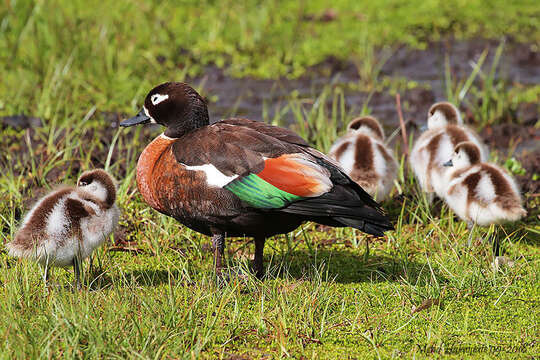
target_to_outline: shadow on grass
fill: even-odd
[[[345,250],[327,250],[323,249],[311,254],[308,250],[296,250],[280,255],[265,255],[266,279],[278,278],[283,279],[289,278],[306,280],[319,278],[323,281],[334,281],[338,283],[383,282],[392,282],[405,281],[413,284],[424,285],[432,280],[433,275],[438,283],[443,283],[449,281],[434,267],[432,273],[427,265],[412,260],[374,254],[366,257],[362,254],[355,254]],[[158,286],[170,282],[174,284],[182,281],[183,274],[178,269],[151,269],[147,270],[134,270],[118,275],[110,276],[106,274],[96,272],[90,275],[92,291],[111,287],[115,283],[120,283],[126,286]],[[247,275],[247,265],[238,260],[228,259],[227,264],[231,274],[237,273]]]
[[[290,277],[298,279],[312,278],[317,271],[323,280],[330,280],[341,283],[376,282],[405,281],[415,284],[423,285],[430,281],[430,277],[435,276],[437,282],[447,282],[446,278],[439,273],[436,268],[433,268],[433,275],[427,265],[413,261],[388,256],[374,255],[365,256],[353,254],[349,251],[337,250],[318,250],[315,255],[305,250],[297,250],[283,255],[274,255],[267,267],[270,274],[280,278]]]

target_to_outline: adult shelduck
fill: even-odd
[[[76,187],[65,186],[57,189],[39,200],[32,208],[25,217],[21,227],[14,238],[7,246],[10,255],[33,259],[44,267],[44,280],[46,284],[51,266],[62,267],[73,266],[75,275],[75,286],[80,289],[80,263],[91,254],[93,250],[102,244],[114,229],[118,221],[119,211],[115,204],[116,194],[115,181],[105,170],[97,169],[85,172],[80,176]]]
[[[369,116],[364,116],[354,119],[349,123],[347,133],[336,141],[332,146],[328,155],[337,161],[349,176],[363,188],[364,190],[378,201],[384,200],[390,192],[397,175],[398,165],[391,151],[384,142],[385,136],[382,127],[376,118]]]
[[[185,83],[167,82],[152,89],[146,96],[142,110],[133,118],[124,121],[119,125],[126,126],[148,123],[157,123],[167,127],[166,131],[155,139],[143,150],[137,165],[137,182],[139,190],[146,202],[157,211],[172,217],[193,230],[212,237],[216,274],[221,275],[225,236],[254,236],[255,248],[254,269],[258,277],[263,276],[263,250],[266,237],[289,232],[308,220],[331,226],[350,226],[371,234],[379,236],[393,227],[377,203],[333,161],[320,152],[308,146],[305,140],[289,130],[242,118],[233,118],[210,124],[206,102],[194,89]]]
[[[429,195],[431,201],[434,192],[442,198],[447,188],[445,181],[446,177],[445,174],[447,170],[443,165],[452,155],[455,147],[458,143],[466,141],[471,141],[480,149],[481,161],[487,161],[489,154],[478,135],[471,129],[463,125],[463,122],[458,109],[452,104],[448,102],[439,102],[432,105],[428,113],[427,127],[427,131],[423,132],[414,145],[409,159],[411,167],[420,185],[421,189]]]

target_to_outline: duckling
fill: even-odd
[[[428,193],[430,202],[433,197],[434,191],[442,199],[448,185],[444,183],[446,168],[441,165],[450,158],[455,147],[459,142],[469,141],[473,142],[480,150],[480,159],[482,162],[487,161],[489,154],[478,135],[471,129],[463,125],[463,121],[457,108],[452,104],[448,102],[439,102],[432,105],[428,112],[427,131],[423,132],[414,145],[409,159],[411,167],[423,191]]]
[[[462,142],[457,145],[451,159],[443,164],[451,170],[446,173],[448,187],[443,198],[453,211],[470,226],[476,224],[483,226],[503,222],[511,222],[519,220],[526,214],[517,184],[509,174],[501,168],[493,164],[481,162],[481,151],[474,142]]]
[[[115,181],[108,173],[99,169],[84,172],[78,180],[76,187],[62,186],[39,200],[28,213],[25,217],[21,226],[14,238],[7,246],[10,256],[29,258],[37,262],[44,267],[44,280],[47,284],[50,266],[62,267],[73,266],[75,275],[75,286],[80,290],[80,268],[81,262],[103,243],[116,226],[119,216],[119,210],[115,204],[116,192]]]
[[[351,178],[356,182],[370,195],[378,201],[384,200],[390,192],[397,175],[398,164],[393,155],[384,142],[385,136],[382,127],[375,117],[367,116],[354,119],[348,124],[348,132],[334,143],[330,149],[329,156],[337,161]]]

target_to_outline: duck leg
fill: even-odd
[[[255,254],[254,259],[253,266],[255,273],[255,274],[258,279],[262,279],[264,275],[263,251],[264,249],[265,241],[265,237],[256,237],[254,238],[255,246]]]
[[[214,262],[215,272],[218,277],[222,277],[223,259],[225,243],[225,236],[222,234],[215,234],[212,238],[212,243],[214,251]]]

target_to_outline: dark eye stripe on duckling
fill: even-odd
[[[115,185],[113,181],[108,173],[101,169],[95,169],[83,173],[79,179],[77,183],[84,183],[89,184],[94,181],[98,181],[105,187],[107,195],[105,202],[106,208],[109,208],[113,206],[116,199],[116,189]],[[86,199],[90,201],[96,202],[95,200],[91,199]]]
[[[472,142],[468,141],[463,141],[458,144],[455,149],[457,153],[460,150],[464,151],[467,155],[471,164],[476,164],[480,162],[481,160],[481,156],[480,151],[477,145]]]
[[[453,124],[457,124],[458,122],[458,114],[456,113],[457,109],[451,104],[447,102],[443,102],[435,104],[430,108],[429,112],[430,116],[434,115],[434,113],[438,110],[442,112],[449,123]]]
[[[366,116],[358,118],[351,121],[348,126],[349,129],[357,130],[361,127],[364,126],[371,130],[377,136],[382,140],[385,138],[384,133],[378,121],[374,118],[370,116]]]

